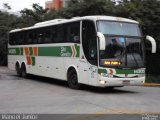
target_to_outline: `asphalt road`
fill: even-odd
[[[160,88],[154,87],[129,87],[117,88],[113,90],[103,89],[93,87],[89,86],[83,86],[83,90],[73,90],[67,87],[66,82],[60,81],[53,79],[34,76],[30,76],[27,80],[16,76],[16,72],[8,70],[8,68],[4,67],[0,67],[0,113],[31,113],[35,114],[39,113],[39,114],[43,113],[50,114],[79,114],[79,113],[84,114],[117,114],[126,113],[131,114],[156,113],[160,113]]]

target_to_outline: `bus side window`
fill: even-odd
[[[57,39],[57,26],[53,26],[55,27],[52,27],[51,31],[52,37],[52,43],[55,43]]]
[[[16,34],[14,33],[10,33],[9,38],[9,44],[12,45],[16,45],[16,37],[15,39]]]
[[[44,32],[44,43],[51,43],[52,42],[51,33],[51,29],[46,29]]]
[[[21,39],[21,34],[22,33],[19,32],[15,33],[15,45],[20,45],[22,40]]]
[[[42,44],[43,42],[43,36],[44,34],[41,30],[37,32],[37,36],[38,44]]]
[[[26,30],[24,33],[24,43],[22,44],[28,44],[29,34],[28,30],[27,32]]]
[[[57,26],[57,39],[54,41],[57,43],[63,43],[65,41],[64,38],[64,33],[65,35],[64,30],[64,25],[61,25]]]
[[[32,33],[32,44],[37,44],[37,35],[36,31]]]
[[[28,43],[27,41],[28,44],[32,44],[33,36],[33,35],[30,31],[28,38]]]
[[[67,42],[80,43],[80,22],[76,22],[72,23],[69,23],[67,29]]]
[[[17,35],[17,44],[19,45],[23,45],[24,38],[23,37],[23,32],[18,32]]]
[[[88,21],[86,20],[82,22],[82,40],[83,50],[86,57],[89,62],[94,65],[97,65],[97,40],[95,26],[93,22],[92,21]]]

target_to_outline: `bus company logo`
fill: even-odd
[[[144,74],[145,72],[145,70],[144,69],[140,69],[138,70],[134,70],[134,73],[137,74]]]
[[[61,57],[70,57],[71,55],[71,53],[61,53]]]
[[[76,57],[77,53],[75,46],[71,46],[71,51],[68,51],[66,47],[61,47],[61,57]]]
[[[65,47],[61,47],[61,56],[64,57],[70,57],[71,55],[71,53],[67,52],[67,48]]]
[[[9,54],[16,54],[16,49],[9,49]]]

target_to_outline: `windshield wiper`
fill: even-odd
[[[139,65],[133,53],[130,54],[132,55],[137,67],[139,68]]]

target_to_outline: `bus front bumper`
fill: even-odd
[[[98,85],[99,86],[103,87],[112,86],[116,86],[114,87],[119,86],[142,86],[145,82],[145,77],[141,77],[131,78],[109,78],[100,76],[99,78]]]

